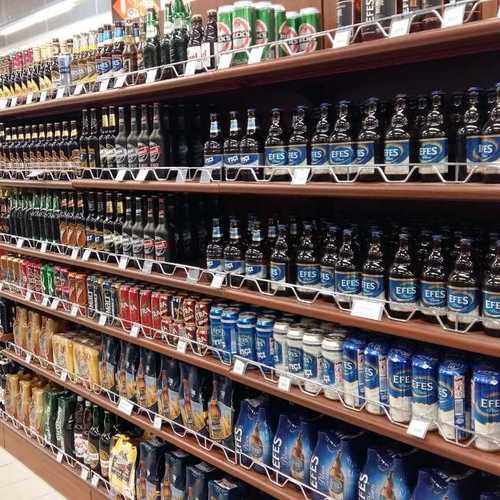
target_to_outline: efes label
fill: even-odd
[[[317,285],[320,281],[320,267],[315,264],[297,264],[297,285]]]
[[[240,164],[243,166],[255,166],[262,165],[263,163],[263,158],[262,154],[258,153],[243,153],[245,154],[240,154]]]
[[[412,396],[411,371],[409,368],[402,367],[391,372],[389,379],[389,391],[392,397],[408,397]]]
[[[387,164],[409,164],[410,142],[409,140],[401,140],[397,141],[386,141],[384,149],[384,162]]]
[[[356,152],[353,143],[345,143],[343,144],[329,144],[329,157],[330,165],[346,165],[354,163],[356,156]]]
[[[288,371],[291,373],[299,373],[303,371],[303,351],[301,348],[293,347],[288,346]]]
[[[311,163],[314,167],[314,165],[323,165],[328,164],[329,154],[329,147],[326,143],[322,145],[311,145]]]
[[[443,138],[441,139],[421,139],[419,149],[419,161],[422,163],[439,163],[448,161],[448,138]]]
[[[365,142],[357,142],[356,147],[356,163],[361,165],[374,163],[374,159],[375,143],[372,141],[367,141]]]
[[[442,308],[446,307],[447,301],[447,293],[446,284],[443,282],[430,282],[421,280],[420,284],[421,294],[421,302],[422,306],[427,307]]]
[[[289,145],[288,150],[288,164],[294,166],[307,165],[307,145]]]
[[[437,389],[437,384],[435,378],[431,376],[427,375],[428,376],[413,376],[411,381],[412,389],[412,398],[414,402],[419,403],[428,404],[432,404],[437,403],[438,399]]]
[[[479,146],[481,160],[482,162],[495,163],[500,162],[500,135],[493,135],[489,136],[482,136],[481,141],[480,148]]]
[[[361,278],[360,273],[354,272],[345,272],[335,271],[335,290],[340,293],[355,294],[359,294],[361,289]]]
[[[487,291],[483,291],[483,312],[484,316],[487,316],[491,318],[496,318],[500,319],[500,293],[491,292]]]
[[[272,165],[270,166],[280,165],[278,166],[288,165],[288,150],[286,146],[276,146],[274,147],[265,147],[265,157],[266,165]]]
[[[361,287],[362,295],[366,297],[373,298],[378,298],[385,299],[384,275],[371,275],[363,274],[362,276]]]
[[[473,163],[477,163],[482,161],[481,154],[481,137],[477,136],[471,136],[466,138],[466,157],[467,161]]]
[[[275,263],[271,262],[270,267],[270,275],[271,281],[281,282],[285,282],[286,280],[287,263]]]
[[[303,356],[304,378],[314,379],[317,378],[320,373],[321,369],[321,357],[312,354],[304,351]]]
[[[240,158],[239,154],[224,154],[223,157],[224,165],[227,166],[231,167],[238,166],[240,162]]]
[[[222,259],[208,259],[207,262],[207,266],[210,271],[215,272],[223,271],[224,269],[224,263]]]
[[[245,267],[246,276],[250,278],[265,278],[266,276],[266,271],[265,266],[256,264],[246,264]]]
[[[204,158],[204,166],[211,167],[215,167],[220,168],[223,164],[223,156],[222,154],[219,154],[215,155],[205,155]]]
[[[389,278],[389,299],[394,302],[405,303],[416,303],[418,299],[418,287],[416,279],[401,279]]]
[[[333,267],[321,266],[320,269],[320,282],[322,287],[325,288],[334,288],[335,280],[334,273],[334,269]]]
[[[478,308],[478,299],[479,291],[477,287],[461,288],[450,286],[448,286],[448,309],[456,313],[467,314],[472,312]]]

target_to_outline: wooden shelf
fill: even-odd
[[[101,92],[81,95],[10,108],[0,111],[0,119],[13,118],[22,118],[47,115],[79,110],[83,107],[138,102],[150,102],[154,100],[204,95],[235,90],[246,90],[251,87],[292,80],[301,80],[364,70],[417,62],[443,59],[460,55],[490,51],[500,48],[500,20],[492,18],[455,27],[430,30],[411,34],[406,36],[356,43],[344,48],[323,50],[307,55],[299,55],[251,65],[244,65],[197,75]]]
[[[18,249],[15,245],[0,243],[0,249],[13,253],[47,260],[99,272],[125,277],[129,279],[156,284],[161,286],[177,288],[237,302],[242,302],[282,311],[368,330],[394,336],[492,356],[500,357],[500,338],[488,336],[481,332],[460,333],[444,330],[440,326],[418,319],[413,319],[407,322],[396,321],[385,318],[380,321],[371,320],[352,316],[348,313],[337,308],[333,303],[329,303],[324,300],[319,300],[312,304],[297,301],[293,298],[266,295],[246,289],[226,288],[211,288],[209,282],[203,282],[193,283],[180,276],[167,276],[157,273],[146,274],[134,269],[121,269],[116,265],[101,263],[95,260],[84,261],[49,252],[41,254],[39,250],[24,248]]]
[[[16,430],[5,422],[0,419],[0,426],[3,436],[1,446],[20,461],[27,467],[57,490],[63,495],[69,499],[88,500],[104,500],[108,497],[103,487],[95,488],[88,482],[81,479],[79,475],[80,469],[72,469],[69,465],[57,463],[56,457],[33,440],[29,439],[23,432]]]
[[[71,181],[47,181],[25,180],[20,180],[0,179],[0,186],[8,188],[38,189],[59,189],[64,190],[73,189]]]

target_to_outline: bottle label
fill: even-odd
[[[286,146],[270,146],[265,148],[265,155],[266,165],[270,165],[272,166],[277,165],[282,166],[288,164],[288,150]]]
[[[132,145],[127,145],[127,155],[129,166],[133,166],[137,164],[138,160],[138,152],[136,147]]]
[[[88,150],[88,157],[87,155],[88,161],[88,167],[91,169],[95,169],[96,167],[96,151],[93,147],[89,147]]]
[[[155,243],[153,238],[143,239],[144,250],[144,254],[145,258],[150,258],[150,259],[154,258]]]
[[[240,158],[239,154],[235,154],[233,153],[231,154],[224,154],[223,157],[224,162],[224,166],[229,167],[238,167],[240,163]]]
[[[310,379],[314,379],[318,378],[321,374],[321,361],[322,359],[320,355],[315,355],[305,351],[304,350],[303,357],[304,377]]]
[[[360,273],[356,272],[345,272],[335,271],[335,288],[336,292],[342,293],[353,294],[359,294],[361,290],[361,278]]]
[[[207,259],[207,269],[213,272],[220,272],[224,271],[224,264],[223,260],[219,259]]]
[[[160,145],[153,142],[150,142],[149,151],[151,167],[160,167],[160,159],[161,149]]]
[[[240,162],[242,166],[258,166],[263,165],[263,155],[259,153],[242,153],[244,154],[240,154]]]
[[[288,164],[294,166],[307,165],[307,145],[289,145],[288,150]]]
[[[483,291],[483,315],[492,318],[500,318],[500,293],[491,292],[487,291]]]
[[[144,243],[143,239],[134,235],[132,235],[132,251],[134,256],[137,257],[142,257],[144,252]]]
[[[118,56],[114,56],[112,59],[112,69],[114,73],[119,73],[124,72],[124,68],[123,61],[122,57]]]
[[[154,245],[154,251],[156,259],[157,260],[163,260],[166,255],[168,247],[168,243],[165,239],[155,238]]]
[[[127,234],[123,233],[122,238],[122,247],[124,255],[132,256],[132,238]]]
[[[448,285],[448,309],[456,313],[463,314],[468,314],[474,312],[479,306],[479,289],[475,287],[457,287]]]
[[[320,266],[316,264],[297,264],[297,284],[300,285],[312,286],[320,283]]]
[[[334,289],[335,279],[334,271],[334,267],[325,266],[321,266],[320,269],[320,279],[321,287]]]
[[[232,21],[233,43],[233,49],[242,49],[246,48],[250,46],[252,41],[252,32],[253,28],[247,19],[242,17],[234,16]]]
[[[362,276],[361,285],[362,295],[366,297],[380,299],[385,299],[385,289],[384,276],[380,275],[364,274],[363,272]]]
[[[270,262],[270,277],[271,281],[285,283],[287,275],[287,263],[282,263]],[[278,287],[274,286],[273,289],[278,290],[285,290],[285,287]]]
[[[370,165],[374,164],[375,160],[375,145],[374,141],[358,141],[356,144],[356,158],[355,163],[359,165]],[[364,168],[360,171],[360,175],[369,175],[374,174],[375,170],[372,168]]]
[[[202,68],[202,64],[200,59],[202,55],[201,46],[191,46],[187,48],[187,52],[188,60],[193,60],[198,59],[197,63],[196,64],[196,70],[201,70]]]
[[[245,265],[244,261],[240,260],[225,260],[224,265],[224,271],[227,272],[239,274],[244,274],[245,272]]]
[[[288,372],[295,374],[299,373],[303,371],[303,350],[300,348],[288,346]]]
[[[498,165],[490,166],[491,164],[496,164],[500,163],[500,135],[490,135],[488,136],[482,136],[480,146],[480,150],[481,162],[490,164],[490,165],[486,165],[481,169],[483,174],[499,174]]]
[[[146,144],[142,143],[138,143],[137,154],[137,156],[139,164],[148,164],[149,146]]]
[[[126,168],[127,166],[127,151],[125,147],[121,145],[117,144],[115,146],[115,154],[116,166],[119,168]]]
[[[266,278],[266,268],[264,265],[254,264],[245,264],[245,272],[247,277],[252,278]]]
[[[446,164],[448,161],[448,138],[436,138],[434,139],[421,139],[419,146],[419,162],[422,164],[433,164],[435,168],[428,166],[419,166],[419,173],[424,174],[436,174],[436,170],[441,173],[448,173],[448,167]]]
[[[344,167],[341,165],[351,165],[355,163],[356,153],[353,143],[341,143],[337,144],[329,144],[329,164],[335,166],[334,171],[337,174],[345,174],[349,173],[353,174],[357,171],[355,167]]]
[[[311,163],[314,167],[314,165],[323,165],[328,164],[329,154],[329,144],[322,144],[320,145],[311,145]]]
[[[101,75],[105,75],[112,70],[112,63],[110,58],[101,58],[100,67],[100,73]]]
[[[218,154],[216,155],[204,155],[204,166],[208,167],[217,168],[221,168],[223,164],[223,156],[222,154]]]
[[[407,279],[393,278],[389,277],[389,299],[394,302],[409,304],[417,303],[418,298],[418,285],[416,279]]]
[[[481,136],[470,136],[465,139],[466,154],[467,166],[467,173],[470,173],[474,167],[473,163],[478,163],[482,161],[481,154]],[[480,167],[476,167],[475,172],[479,174]]]
[[[420,282],[421,305],[425,308],[436,309],[446,309],[447,300],[447,296],[446,283],[442,282],[433,282],[422,280]]]
[[[410,151],[410,140],[386,141],[384,148],[384,157],[385,167],[384,169],[387,174],[393,174],[406,175],[409,173]]]

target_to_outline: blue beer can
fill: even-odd
[[[388,343],[383,340],[377,340],[367,344],[364,353],[364,369],[365,395],[367,402],[366,409],[369,413],[376,414],[384,414],[384,406],[388,406],[387,360],[387,356],[389,348]]]
[[[389,350],[387,361],[387,373],[389,385],[389,412],[392,419],[397,422],[406,423],[410,421],[411,417],[411,407],[412,387],[411,383],[412,369],[411,360],[412,352],[411,345],[403,342],[397,344]]]
[[[211,346],[217,349],[223,349],[223,336],[222,315],[224,310],[224,306],[218,305],[214,305],[210,307],[209,317],[210,321],[209,338],[210,347]]]
[[[344,398],[345,405],[358,408],[364,404],[365,389],[364,380],[364,353],[367,343],[364,337],[354,335],[349,337],[344,341],[342,357],[343,361]]]
[[[256,360],[266,366],[274,367],[274,350],[273,331],[275,320],[275,318],[267,316],[259,316],[256,325],[256,341],[255,345],[256,349]]]
[[[239,315],[239,308],[230,307],[224,309],[221,319],[223,330],[223,339],[222,343],[223,355],[223,361],[230,364],[234,355],[237,354],[237,323]]]
[[[438,371],[439,359],[435,356],[430,354],[430,352],[415,354],[412,358],[412,417],[430,422],[429,430],[435,430],[437,427],[438,411]]]
[[[257,317],[254,312],[245,312],[240,314],[237,323],[237,351],[239,356],[252,361],[256,361],[256,329]]]

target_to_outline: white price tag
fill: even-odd
[[[64,455],[62,451],[60,451],[57,453],[56,460],[59,464],[62,463],[63,457]]]
[[[70,314],[72,317],[76,317],[78,313],[79,309],[79,305],[77,304],[73,304],[71,309]]]
[[[25,358],[25,362],[29,364],[30,364],[32,359],[32,355],[31,353],[27,353]]]
[[[193,282],[198,282],[200,271],[199,269],[190,269],[188,272],[187,279],[188,281]]]
[[[25,294],[25,300],[27,301],[31,300],[32,295],[32,291],[31,290],[27,290]]]
[[[429,421],[425,421],[413,418],[410,422],[409,426],[407,430],[407,434],[416,437],[420,439],[425,439],[430,423]]]
[[[22,248],[24,244],[24,238],[18,238],[16,245],[17,248]]]
[[[347,28],[349,29],[340,29],[335,32],[333,44],[333,48],[340,48],[348,46],[350,43],[352,32],[352,28]]]
[[[154,428],[160,430],[162,425],[162,418],[158,415],[157,414],[154,418],[154,420],[153,424]]]
[[[100,479],[99,475],[95,474],[93,474],[91,481],[92,486],[95,488],[97,488],[99,484],[100,480]]]
[[[89,473],[89,469],[82,467],[80,476],[82,480],[86,481],[88,478]]]
[[[85,250],[82,256],[82,261],[88,261],[90,257],[91,251],[90,249],[85,249]]]
[[[308,179],[310,171],[310,168],[300,167],[296,167],[293,171],[292,179],[291,183],[296,185],[298,184],[302,185],[306,183]]]
[[[183,183],[186,181],[187,173],[187,168],[179,168],[177,172],[176,179],[176,183]]]
[[[219,69],[226,69],[231,67],[233,57],[233,53],[224,53],[219,56],[218,70]]]
[[[147,274],[151,274],[153,265],[153,261],[149,260],[146,260],[143,265],[143,272]]]
[[[14,108],[17,104],[17,96],[13,96],[11,99],[10,104],[10,108]]]
[[[68,376],[68,372],[65,370],[64,370],[61,372],[60,379],[63,383],[64,382],[67,380]]]
[[[211,176],[211,169],[204,169],[201,171],[200,182],[201,183],[210,183],[212,179]]]
[[[31,104],[33,99],[33,95],[34,94],[31,93],[27,94],[26,100],[26,104]]]
[[[4,109],[6,108],[8,103],[8,99],[1,99],[0,102],[0,109]]]
[[[406,17],[401,17],[393,18],[391,22],[390,30],[389,35],[390,38],[406,35],[409,33],[410,25],[410,18],[405,16]]]
[[[120,398],[118,406],[118,409],[124,413],[129,416],[133,413],[132,412],[134,405],[131,401],[125,398]]]
[[[225,275],[223,274],[215,274],[213,277],[212,281],[210,286],[213,288],[221,288],[225,278]]]
[[[196,60],[191,60],[187,62],[184,71],[184,75],[187,76],[193,76],[196,72],[198,61]]]
[[[46,253],[47,249],[48,243],[47,241],[43,241],[41,245],[40,251],[43,253]]]
[[[263,44],[262,46],[254,47],[250,52],[248,59],[248,64],[252,64],[256,63],[261,62],[263,54],[264,48]]]
[[[288,392],[290,391],[291,385],[291,379],[290,377],[281,375],[279,378],[278,383],[278,388],[283,391]]]
[[[134,323],[131,329],[130,334],[133,337],[138,337],[140,330],[140,325],[135,323]]]
[[[124,180],[126,175],[127,170],[125,169],[119,169],[115,177],[115,181],[116,181],[120,182]]]
[[[449,4],[445,6],[443,17],[442,28],[457,26],[463,24],[464,18],[465,8],[466,4]]]
[[[127,268],[129,260],[128,256],[121,256],[118,265],[119,269],[123,270]]]
[[[128,75],[121,75],[117,77],[115,81],[114,86],[115,89],[123,87],[123,86],[125,83],[127,76]]]
[[[102,313],[101,312],[98,323],[100,326],[104,326],[106,324],[107,318],[106,314]]]
[[[42,300],[42,306],[47,307],[48,307],[49,303],[49,296],[45,295],[44,296]]]
[[[147,73],[146,78],[146,83],[148,84],[156,82],[157,68],[146,71],[148,72]]]
[[[239,359],[236,359],[234,363],[233,370],[233,372],[237,374],[238,375],[243,375],[245,372],[247,364],[243,360]]]
[[[146,178],[149,172],[149,169],[145,168],[143,168],[139,170],[136,177],[136,181],[145,181]]]
[[[187,348],[187,341],[184,339],[179,339],[177,346],[177,351],[183,353],[185,353]]]
[[[41,90],[40,97],[40,102],[42,102],[46,101],[48,93],[47,90],[43,90],[42,92]]]
[[[351,310],[351,315],[354,316],[368,319],[381,321],[384,308],[384,302],[379,302],[371,301],[367,299],[353,298]]]
[[[60,299],[55,297],[51,304],[50,309],[56,311],[58,307],[60,302]]]
[[[60,98],[64,97],[65,91],[65,87],[61,87],[57,89],[56,94],[56,99],[60,99]]]
[[[83,84],[77,84],[74,89],[73,94],[75,96],[80,95],[83,89]]]
[[[79,249],[75,247],[74,249],[73,247],[70,258],[73,260],[76,260],[78,256],[79,250]]]
[[[99,92],[102,92],[108,89],[109,81],[109,79],[105,79],[100,81],[99,90]]]

